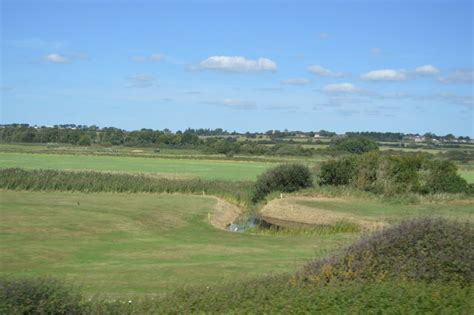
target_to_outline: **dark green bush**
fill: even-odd
[[[428,171],[425,178],[425,184],[422,191],[429,193],[437,193],[441,192],[454,193],[461,193],[468,192],[468,185],[465,179],[461,178],[457,173],[457,168],[455,164],[450,161],[446,161],[434,160],[427,163],[426,168]]]
[[[265,196],[274,191],[293,192],[303,188],[311,187],[313,184],[312,179],[312,175],[308,167],[300,164],[282,164],[265,172],[259,176],[255,185],[255,189],[252,201],[257,202],[263,199]]]
[[[340,255],[323,260],[315,261],[306,266],[302,276],[309,281],[324,282],[335,280],[347,280],[362,279],[377,280],[392,279],[434,282],[453,282],[463,285],[472,285],[474,280],[474,231],[470,223],[463,223],[441,219],[424,218],[405,222],[377,233],[362,240],[348,248]]]
[[[367,152],[378,150],[378,144],[374,141],[367,138],[361,137],[346,137],[342,138],[339,138],[332,141],[329,148],[332,150],[345,152],[357,154],[361,154]]]
[[[319,183],[322,185],[336,185],[334,186],[342,185],[346,185],[350,183],[354,175],[356,166],[356,159],[353,157],[346,157],[337,160],[333,160],[327,161],[322,163],[320,170],[319,179]]]
[[[0,278],[0,313],[5,314],[82,314],[84,311],[82,303],[82,297],[78,290],[72,287],[68,286],[57,280],[46,278]]]
[[[472,190],[465,180],[457,174],[457,167],[453,162],[446,160],[432,160],[421,154],[383,154],[376,151],[354,156],[346,156],[337,160],[331,160],[322,163],[319,174],[319,184],[324,185],[349,185],[362,190],[388,195],[392,195],[408,193],[472,193]]]

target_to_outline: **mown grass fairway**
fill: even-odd
[[[213,284],[258,276],[269,273],[294,272],[309,259],[321,256],[354,240],[354,234],[340,234],[309,236],[260,236],[227,232],[216,229],[208,223],[208,212],[212,211],[216,202],[214,198],[186,195],[134,194],[119,194],[107,193],[95,194],[44,192],[22,192],[0,191],[1,206],[0,221],[0,262],[2,275],[50,275],[76,283],[82,284],[87,294],[101,293],[107,296],[118,296],[125,298],[139,295],[163,293],[184,285]]]
[[[171,159],[131,157],[91,156],[87,155],[47,154],[34,154],[10,153],[0,152],[0,168],[7,168],[13,167],[30,168],[55,169],[82,170],[112,171],[121,172],[136,172],[162,174],[165,176],[180,177],[198,177],[204,179],[247,180],[255,180],[258,175],[268,168],[275,165],[274,163],[254,162],[218,161],[185,159]]]

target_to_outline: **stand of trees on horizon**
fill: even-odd
[[[168,129],[159,130],[145,129],[130,131],[113,127],[100,128],[96,126],[77,125],[73,124],[56,125],[52,127],[40,126],[31,126],[27,124],[0,125],[0,142],[7,143],[25,143],[68,144],[84,146],[94,145],[115,146],[172,147],[183,147],[199,149],[207,153],[217,153],[229,155],[240,154],[265,155],[297,155],[308,156],[318,152],[323,154],[324,149],[306,148],[301,145],[323,143],[320,139],[326,139],[324,144],[329,144],[329,150],[325,150],[326,154],[335,150],[353,153],[367,152],[365,149],[358,149],[361,139],[365,139],[363,145],[373,149],[379,146],[374,142],[386,142],[385,146],[399,147],[422,138],[429,143],[444,142],[446,146],[453,145],[460,142],[469,143],[471,137],[456,137],[451,134],[440,136],[428,132],[424,135],[387,132],[347,132],[343,135],[339,135],[334,132],[323,130],[315,132],[269,130],[265,132],[250,132],[242,133],[226,131],[220,128],[214,129],[189,129],[173,132]],[[358,139],[358,144],[353,141],[343,142],[345,138]]]

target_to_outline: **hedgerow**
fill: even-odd
[[[257,202],[261,200],[270,193],[276,191],[289,192],[293,192],[303,188],[311,187],[313,184],[311,172],[308,167],[300,164],[283,164],[268,170],[259,176],[255,185],[255,190],[252,199],[253,202]]]
[[[253,187],[251,182],[237,181],[210,180],[192,179],[175,179],[159,178],[143,174],[128,174],[108,173],[92,171],[76,171],[44,170],[27,170],[18,168],[0,169],[0,188],[12,190],[30,190],[39,191],[44,190],[67,191],[90,192],[114,192],[135,193],[139,192],[158,193],[179,193],[208,194],[223,197],[235,203],[245,206],[249,205]]]

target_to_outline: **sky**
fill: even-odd
[[[72,123],[86,125],[113,126],[129,130],[144,128],[182,130],[189,128],[221,128],[232,131],[300,130],[305,131],[331,130],[341,133],[347,131],[386,131],[412,133],[454,134],[474,137],[473,1],[367,1],[146,1],[96,0],[42,1],[0,0],[1,22],[0,123],[23,123],[49,125]]]

